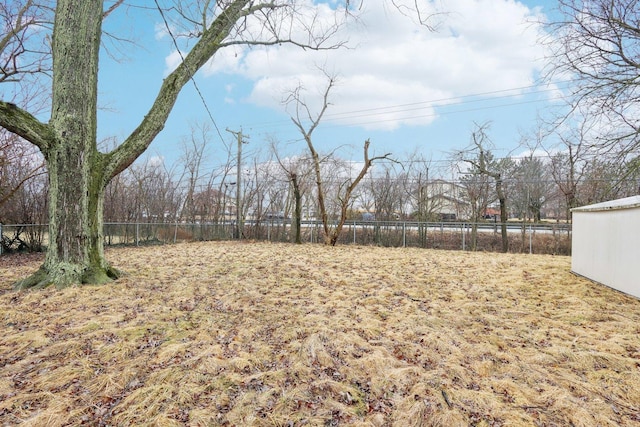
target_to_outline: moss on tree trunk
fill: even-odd
[[[49,242],[44,263],[34,275],[16,284],[16,288],[43,288],[53,284],[59,287],[82,283],[104,283],[117,276],[104,259],[102,235],[102,201],[106,184],[101,167],[102,154],[97,151],[96,141],[97,133],[97,77],[103,7],[101,1],[80,2],[72,0],[61,0],[57,2],[53,39],[53,69],[52,113],[49,125],[53,131],[52,140],[40,147],[45,157],[49,174]]]
[[[89,164],[95,166],[92,174],[91,167],[78,164],[85,157],[82,152],[75,155],[65,154],[61,156],[48,156],[50,191],[49,198],[49,242],[44,263],[34,275],[15,284],[16,289],[44,288],[52,284],[59,288],[77,284],[103,284],[119,277],[120,273],[108,265],[104,257],[103,240],[103,209],[104,185],[94,182],[100,175],[94,161]],[[71,160],[74,164],[68,165]]]

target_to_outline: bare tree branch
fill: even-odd
[[[143,121],[125,141],[122,145],[109,154],[108,159],[106,177],[114,176],[132,163],[148,146],[155,137],[162,129],[181,89],[208,60],[220,49],[229,43],[228,38],[233,36],[238,30],[238,25],[242,26],[243,20],[253,15],[274,13],[288,6],[274,2],[262,3],[255,3],[249,0],[234,0],[224,7],[186,56],[181,64],[165,79],[158,95],[153,105]],[[291,42],[287,39],[282,40],[276,38],[276,42]],[[260,39],[243,44],[261,43]],[[307,48],[318,48],[314,44]]]
[[[107,17],[116,9],[124,3],[124,0],[116,0],[103,14],[103,19]]]
[[[589,109],[591,117],[599,116],[610,122],[610,126],[604,126],[599,136],[598,147],[606,150],[613,149],[621,153],[632,152],[640,143],[640,121],[637,116],[637,106],[640,101],[640,11],[637,0],[559,0],[559,10],[565,17],[549,25],[553,38],[553,68],[548,72],[549,77],[568,75],[577,77],[570,97],[571,107],[569,114],[573,114],[582,109]]]
[[[33,75],[50,72],[50,47],[46,38],[42,37],[42,29],[48,28],[52,25],[53,6],[49,6],[49,0],[0,0],[0,25],[8,31],[0,37],[0,82],[19,82],[19,75]]]
[[[44,152],[54,143],[55,136],[49,125],[42,123],[29,113],[14,104],[0,101],[0,126],[16,134],[37,146]]]

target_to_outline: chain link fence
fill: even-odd
[[[502,247],[501,223],[478,223],[474,240],[473,224],[464,222],[357,221],[348,221],[344,226],[338,244],[371,245],[390,247],[416,247],[436,249],[500,252]],[[234,240],[239,233],[234,221],[220,223],[105,223],[104,228],[104,242],[106,246],[134,246],[197,241],[217,241]],[[571,255],[571,224],[551,223],[527,224],[509,222],[507,226],[510,252],[565,255]],[[9,225],[0,225],[0,249],[1,253],[14,252],[35,252],[44,250],[48,242],[48,225],[27,224]],[[267,221],[248,221],[243,225],[241,239],[247,240],[281,242],[293,242],[295,238],[295,228],[289,220],[276,219]],[[320,243],[324,241],[324,229],[320,221],[302,221],[301,228],[302,243]]]

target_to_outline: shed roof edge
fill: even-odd
[[[571,212],[586,212],[603,211],[616,210],[637,208],[640,207],[640,195],[625,198],[594,204],[575,208],[571,209]]]

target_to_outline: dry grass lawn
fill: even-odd
[[[34,426],[90,425],[95,426],[219,426],[640,426],[640,301],[570,274],[568,257],[474,253],[370,247],[272,244],[224,242],[109,250],[107,257],[130,274],[113,285],[15,293],[10,284],[36,269],[41,259],[31,256],[0,257],[0,424]]]

